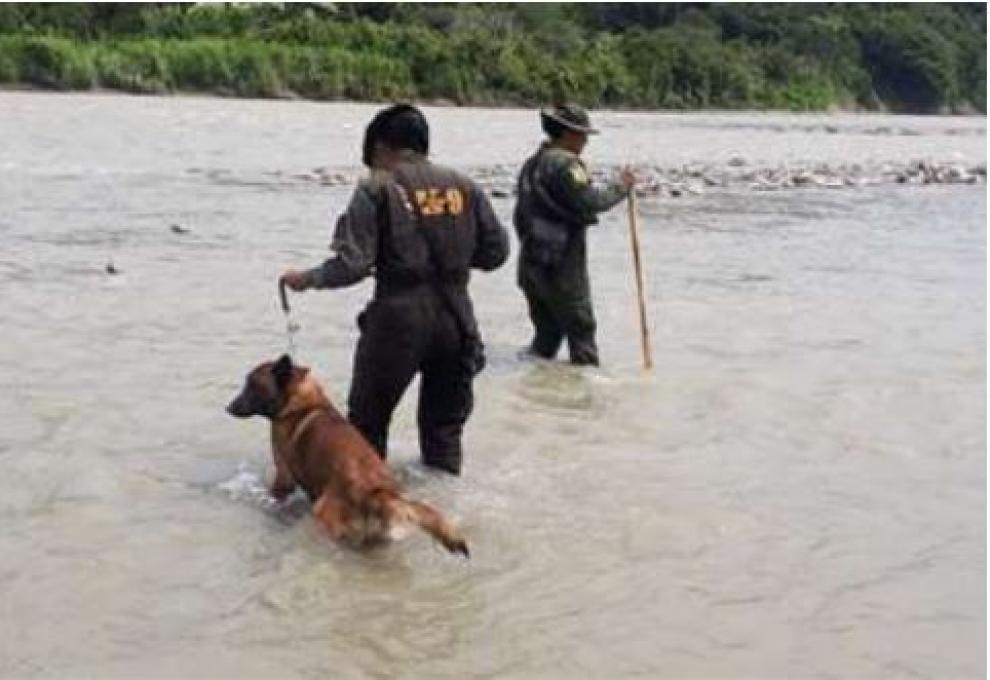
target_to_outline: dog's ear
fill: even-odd
[[[279,390],[283,390],[289,383],[293,374],[293,366],[291,358],[288,354],[284,354],[276,361],[273,367],[273,372],[275,379],[275,383]]]

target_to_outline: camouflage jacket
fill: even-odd
[[[519,174],[513,222],[524,249],[535,260],[550,264],[561,257],[563,250],[574,234],[583,233],[584,228],[597,223],[597,215],[613,207],[628,195],[628,190],[617,184],[598,186],[593,183],[585,165],[578,155],[545,142],[536,153],[527,160]]]

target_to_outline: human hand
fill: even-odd
[[[637,178],[634,172],[630,166],[626,166],[621,169],[619,178],[620,184],[626,189],[631,191],[637,182]]]
[[[292,290],[298,292],[304,291],[311,287],[310,279],[308,273],[309,272],[290,269],[283,273],[279,280],[281,284],[287,286]]]

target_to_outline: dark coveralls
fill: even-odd
[[[482,190],[470,179],[454,171],[428,162],[423,156],[407,151],[401,163],[391,171],[377,171],[359,184],[344,215],[338,220],[332,245],[336,255],[309,273],[315,288],[346,287],[373,273],[376,283],[373,299],[357,319],[361,332],[354,359],[352,382],[348,402],[350,420],[385,458],[389,424],[394,409],[417,371],[421,374],[418,417],[422,462],[458,474],[462,463],[461,434],[473,407],[472,383],[475,371],[463,361],[466,334],[480,339],[467,286],[471,267],[489,272],[503,264],[508,255],[508,237]],[[448,291],[447,302],[439,290],[441,286]],[[433,255],[427,239],[433,239]]]
[[[595,336],[596,329],[587,264],[586,230],[589,225],[597,224],[597,214],[611,208],[627,196],[628,191],[620,186],[595,187],[578,155],[545,143],[523,166],[518,179],[518,196],[513,221],[522,246],[518,263],[518,284],[525,294],[535,334],[530,347],[532,353],[545,358],[555,357],[565,336],[568,343],[572,363],[598,365],[599,359]]]

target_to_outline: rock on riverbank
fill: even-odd
[[[637,195],[647,198],[677,198],[702,195],[712,191],[752,191],[757,192],[795,190],[811,188],[842,189],[888,184],[927,185],[934,184],[986,184],[986,164],[968,164],[921,159],[904,162],[888,162],[869,164],[797,164],[762,167],[752,165],[742,157],[734,157],[723,164],[692,163],[678,167],[665,167],[658,165],[641,165],[634,168],[639,178]],[[365,173],[356,169],[319,167],[304,171],[269,171],[258,177],[243,177],[223,169],[192,168],[186,171],[218,184],[289,186],[307,184],[335,187],[354,185]],[[515,185],[518,168],[507,164],[470,168],[466,171],[495,200],[510,199],[515,193]],[[595,179],[607,181],[619,173],[619,166],[606,167],[595,170]]]

